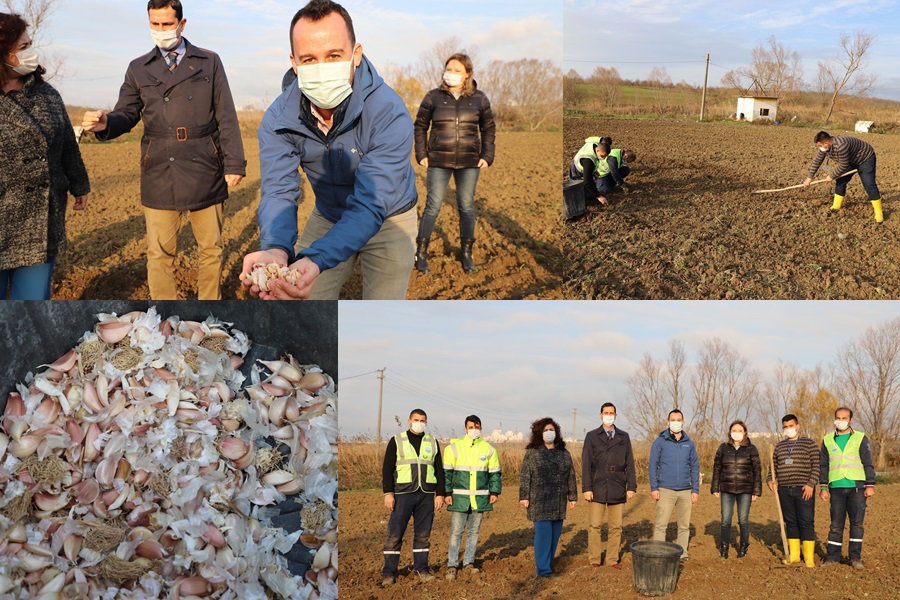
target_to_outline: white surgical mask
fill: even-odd
[[[151,36],[156,46],[162,50],[171,50],[176,48],[180,43],[180,37],[182,30],[180,26],[179,26],[174,29],[161,31],[151,30]]]
[[[31,74],[38,68],[39,64],[37,52],[33,49],[29,48],[16,53],[19,63],[19,65],[14,67],[8,64],[12,70],[18,74],[24,76]]]
[[[821,152],[827,152],[828,150],[828,148],[824,147],[818,147],[818,150]]]
[[[547,430],[549,431],[544,431],[542,435],[543,437],[544,442],[549,443],[554,442],[555,440],[556,434],[554,430]]]
[[[479,439],[481,436],[481,430],[479,429],[469,429],[471,430],[467,430],[467,436],[473,440]]]
[[[735,442],[740,442],[744,439],[744,434],[741,432],[731,432],[731,439]]]
[[[603,424],[609,427],[613,425],[615,421],[615,415],[602,415],[602,420]]]
[[[417,421],[411,423],[410,428],[413,433],[420,434],[424,432],[426,428],[426,422]]]
[[[449,87],[455,87],[459,86],[462,82],[463,78],[461,74],[455,73],[445,72],[443,75],[443,80],[445,84]]]
[[[835,420],[834,423],[835,426],[838,431],[844,431],[848,429],[849,427],[849,421],[845,420]]]
[[[795,428],[788,428],[784,429],[784,435],[788,438],[794,438],[797,434],[797,429]]]
[[[682,431],[683,427],[683,423],[681,422],[670,422],[669,425],[669,429],[674,433],[678,433]]]
[[[344,62],[322,63],[299,66],[297,67],[298,85],[305,96],[316,106],[323,109],[334,109],[352,93],[352,86],[349,80],[353,67],[352,61],[342,61]]]

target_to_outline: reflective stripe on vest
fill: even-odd
[[[585,139],[585,143],[582,147],[576,154],[573,160],[575,167],[578,172],[583,173],[581,162],[582,158],[588,158],[593,162],[596,170],[599,162],[600,162],[596,154],[595,148],[600,142],[600,137],[590,137]]]
[[[420,452],[417,456],[415,449],[409,441],[407,431],[394,436],[397,449],[397,458],[394,476],[394,494],[410,493],[420,490],[429,493],[434,493],[436,486],[436,478],[434,470],[434,462],[437,452],[436,441],[426,433],[423,437],[420,448]]]
[[[865,481],[866,477],[860,454],[861,443],[865,436],[862,432],[853,432],[850,436],[842,452],[835,439],[835,434],[831,432],[825,436],[824,442],[829,458],[829,466],[828,479],[829,483],[845,479],[853,481]]]
[[[610,174],[610,168],[606,159],[604,159],[599,161],[597,168],[597,173],[599,177],[604,177]],[[616,158],[618,168],[622,167],[622,149],[612,149],[607,158],[610,156]]]

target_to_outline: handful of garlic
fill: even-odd
[[[290,357],[265,365],[274,373],[262,379],[260,366],[249,366],[250,386],[240,370],[251,344],[246,335],[211,317],[203,322],[159,318],[154,308],[121,316],[100,314],[98,324],[69,352],[34,376],[31,372],[7,399],[0,438],[0,593],[12,598],[171,598],[197,596],[229,599],[275,597],[296,599],[337,597],[336,513],[333,504],[337,484],[333,445],[336,439],[336,400],[333,381],[314,366],[301,366]],[[272,525],[273,506],[290,495],[308,512],[320,511],[325,517],[291,533]],[[303,543],[317,552],[305,579],[291,574],[282,554]]]
[[[299,272],[292,270],[285,266],[281,266],[275,263],[268,264],[258,263],[253,266],[249,279],[251,284],[258,286],[260,290],[270,292],[269,282],[279,279],[282,279],[294,285],[298,284],[300,277]]]

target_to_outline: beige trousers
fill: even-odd
[[[402,300],[406,297],[415,257],[415,239],[417,231],[417,214],[414,206],[408,211],[385,220],[381,228],[359,252],[346,261],[321,273],[317,280],[310,299],[319,300],[338,300],[341,288],[352,275],[356,262],[360,262],[363,284],[362,300]],[[298,251],[308,248],[312,243],[322,238],[334,225],[314,209],[306,223],[298,243]]]
[[[144,207],[148,245],[148,281],[152,300],[178,300],[178,291],[175,276],[175,263],[177,248],[177,238],[181,223],[181,212],[173,210],[160,210]],[[220,203],[205,209],[188,212],[191,227],[198,246],[199,261],[198,300],[219,300],[223,250],[222,233],[222,217],[223,205]]]
[[[660,497],[656,507],[656,520],[653,540],[660,541],[665,541],[667,528],[673,508],[676,513],[676,519],[678,530],[676,543],[682,547],[683,551],[682,557],[688,557],[688,546],[690,534],[691,500],[691,489],[677,491],[659,487]]]
[[[608,522],[608,540],[606,548],[606,555],[605,564],[609,566],[618,563],[621,539],[624,503],[611,505],[594,502],[589,502],[589,514],[590,524],[588,532],[588,543],[589,563],[594,564],[601,564],[600,560],[602,549],[601,529],[604,522]]]

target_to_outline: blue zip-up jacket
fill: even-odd
[[[699,458],[694,444],[688,437],[686,433],[682,432],[681,439],[677,441],[668,428],[653,441],[649,463],[650,490],[654,491],[663,488],[679,491],[691,489],[692,493],[699,493]]]
[[[301,194],[299,167],[303,169],[314,191],[316,207],[323,217],[335,224],[328,233],[298,254],[310,259],[322,270],[332,268],[353,256],[379,231],[386,218],[406,212],[416,205],[418,199],[413,168],[410,159],[413,143],[413,127],[411,118],[402,100],[381,78],[364,55],[354,74],[351,94],[337,110],[343,112],[343,120],[325,136],[308,117],[301,106],[301,92],[295,81],[266,111],[258,132],[261,173],[261,198],[258,214],[262,250],[280,248],[287,252],[291,263],[295,260],[294,247],[298,238],[298,204]]]

